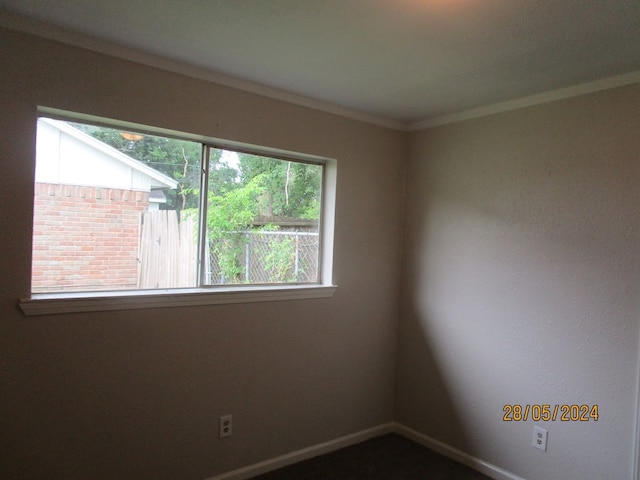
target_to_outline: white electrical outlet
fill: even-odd
[[[533,446],[541,450],[546,452],[547,444],[548,431],[540,427],[535,426],[533,431],[533,435],[532,442]]]
[[[232,415],[227,415],[219,417],[219,438],[223,438],[228,437],[232,435]]]

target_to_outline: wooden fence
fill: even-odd
[[[175,210],[161,210],[142,213],[142,226],[140,239],[139,258],[140,266],[138,287],[142,289],[164,288],[195,287],[197,274],[197,234],[196,221],[191,218],[184,218],[179,221]]]
[[[207,254],[205,283],[211,285],[230,283],[308,283],[317,281],[319,242],[318,232],[282,231],[243,231],[239,232],[229,232],[227,240],[231,239],[237,241],[242,247],[235,254],[235,261],[242,270],[237,279],[230,280],[226,278],[214,253],[215,245],[210,245]],[[138,289],[175,288],[197,287],[198,251],[196,219],[187,217],[179,221],[176,211],[167,210],[143,212],[139,251],[139,269]],[[274,252],[279,253],[281,258],[275,258]]]

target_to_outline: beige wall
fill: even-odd
[[[640,305],[640,84],[427,130],[411,135],[407,180],[404,274],[397,380],[396,419],[414,429],[529,480],[631,479],[638,372],[638,319]],[[547,454],[530,446],[534,422],[502,422],[504,404],[599,404],[599,422],[537,422],[549,431]]]
[[[402,180],[406,143],[405,134],[170,73],[5,30],[0,30],[0,194],[2,198],[0,221],[0,356],[1,476],[5,478],[108,479],[201,479],[390,421],[393,415]],[[36,114],[39,105],[130,121],[171,129],[334,158],[338,161],[334,278],[339,287],[333,298],[256,304],[23,317],[15,307],[18,299],[29,295]],[[234,414],[234,435],[222,441],[217,439],[217,416]]]

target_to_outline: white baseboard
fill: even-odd
[[[207,479],[208,480],[243,480],[314,457],[365,441],[372,438],[394,432],[394,423],[390,422],[385,424],[338,438],[277,457],[245,467],[238,469]]]
[[[525,480],[525,479],[483,460],[479,459],[446,444],[405,426],[394,422],[393,432],[422,445],[440,454],[467,466],[496,480]]]
[[[317,456],[324,454],[380,436],[390,433],[395,433],[426,447],[444,456],[467,466],[496,480],[525,480],[525,479],[487,462],[477,458],[412,429],[396,422],[390,422],[372,428],[344,436],[299,450],[207,479],[208,480],[244,480]]]

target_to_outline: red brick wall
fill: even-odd
[[[35,196],[32,277],[32,292],[128,289],[137,288],[138,276],[138,249],[140,222],[140,213],[148,209],[148,192],[66,185],[35,183]]]

